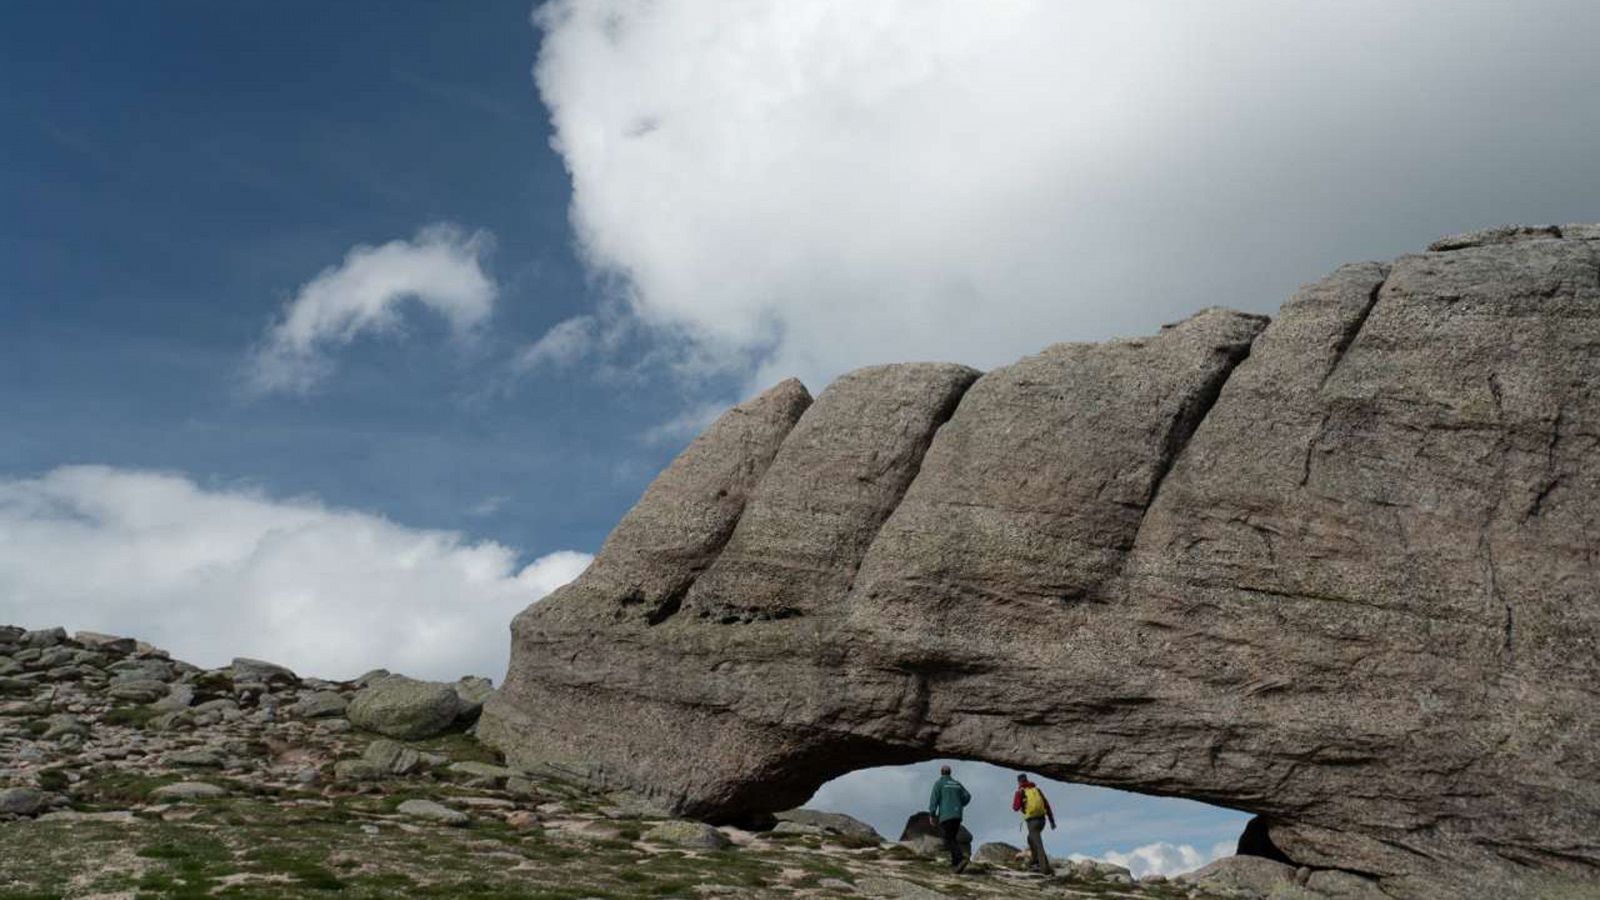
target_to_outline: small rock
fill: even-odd
[[[57,714],[49,717],[46,721],[46,728],[40,739],[46,741],[53,741],[67,735],[75,735],[81,738],[90,735],[90,726],[75,716],[66,714]]]
[[[174,668],[170,660],[159,658],[132,658],[120,660],[106,669],[113,674],[113,683],[148,680],[165,683],[171,681],[175,675]]]
[[[973,859],[978,862],[997,866],[1014,868],[1018,866],[1019,855],[1023,852],[1019,847],[1002,842],[987,842],[978,846],[973,855]]]
[[[451,763],[448,767],[448,771],[457,774],[466,776],[473,781],[496,787],[503,784],[516,773],[508,768],[486,763],[471,761]]]
[[[130,638],[116,636],[88,631],[79,631],[74,633],[73,639],[84,647],[104,653],[121,656],[133,653],[136,648],[136,641]]]
[[[193,800],[212,799],[228,796],[228,791],[221,787],[203,782],[178,782],[159,787],[149,793],[150,799],[155,800],[179,802]]]
[[[195,716],[190,710],[177,710],[158,715],[148,720],[145,726],[146,730],[153,731],[172,731],[189,730],[195,727]]]
[[[873,827],[864,822],[844,814],[802,808],[778,813],[775,817],[781,822],[793,822],[813,826],[829,832],[870,840],[881,843],[884,839]]]
[[[153,707],[162,711],[170,711],[186,709],[192,705],[197,695],[193,685],[176,683],[169,686],[166,695],[153,703]]]
[[[1295,895],[1295,867],[1262,856],[1236,855],[1221,858],[1193,872],[1178,876],[1177,881],[1194,883],[1210,890],[1229,890],[1251,892],[1256,894],[1289,897]],[[1299,891],[1298,896],[1312,896],[1307,892]]]
[[[72,648],[64,646],[56,646],[44,650],[34,661],[33,667],[39,669],[49,669],[63,666],[73,661],[76,651]]]
[[[407,775],[424,767],[424,760],[422,754],[395,741],[387,739],[378,739],[369,744],[363,754],[363,760],[384,772],[399,775]]]
[[[195,768],[223,768],[224,762],[222,755],[213,750],[201,749],[169,752],[162,757],[163,764],[176,767]]]
[[[731,845],[731,841],[719,830],[705,823],[689,820],[678,820],[660,823],[643,834],[643,840],[654,843],[674,845],[713,850],[722,849]]]
[[[110,696],[116,699],[132,703],[147,704],[166,696],[168,692],[168,684],[157,680],[139,678],[120,682],[114,681],[108,692]]]
[[[460,710],[457,716],[462,719],[476,719],[482,709],[483,705],[494,692],[493,682],[489,679],[479,676],[466,676],[454,683],[453,687],[460,701]]]
[[[293,686],[299,684],[299,678],[291,669],[269,662],[248,658],[239,657],[232,660],[231,667],[235,684],[243,683],[260,684],[271,686]]]
[[[334,691],[320,690],[304,694],[288,709],[291,714],[299,718],[319,718],[343,716],[349,703],[342,695]]]
[[[523,776],[513,776],[507,779],[504,789],[516,797],[526,798],[536,796],[538,792],[537,787],[533,781]]]
[[[470,821],[470,817],[463,813],[449,808],[432,800],[415,799],[402,802],[397,809],[398,812],[409,817],[425,821],[454,826],[467,825]]]
[[[388,777],[390,773],[386,770],[364,759],[350,759],[337,761],[334,766],[334,779],[341,782],[357,782],[378,781]]]
[[[49,647],[64,643],[67,639],[67,634],[64,628],[60,627],[23,632],[20,643],[31,648],[38,648]]]
[[[537,826],[540,822],[538,815],[533,812],[525,810],[517,810],[506,814],[506,821],[509,826],[520,830],[524,830]]]
[[[37,815],[51,805],[51,795],[35,789],[26,787],[15,787],[0,790],[0,815],[31,817]]]
[[[899,898],[903,900],[945,900],[950,896],[909,881],[885,876],[866,876],[857,880],[855,888],[873,897]]]

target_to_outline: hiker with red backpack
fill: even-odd
[[[1047,821],[1052,831],[1057,827],[1050,804],[1040,789],[1024,774],[1017,774],[1018,786],[1013,799],[1013,811],[1021,813],[1025,821],[1028,832],[1028,844],[1032,858],[1030,868],[1047,875],[1053,875],[1053,869],[1042,840],[1042,830]]]

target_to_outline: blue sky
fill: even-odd
[[[517,3],[151,3],[7,4],[0,20],[0,410],[0,620],[139,633],[206,665],[255,654],[330,676],[385,665],[436,677],[503,668],[509,615],[579,571],[613,525],[708,415],[778,378],[798,374],[815,390],[853,366],[921,358],[996,367],[1051,342],[1143,333],[1210,304],[1271,313],[1295,288],[1343,262],[1413,252],[1441,234],[1496,224],[1600,220],[1600,67],[1592,48],[1600,7],[1580,0],[1489,5],[1359,0],[1339,5],[1230,0],[1216,4],[815,0],[790,4],[560,0],[536,11]],[[1099,831],[1056,834],[1057,852],[1120,850],[1167,841],[1144,862],[1171,869],[1178,843],[1204,854],[1239,830],[1236,813],[1061,786]],[[821,798],[885,824],[920,803],[926,771],[859,773]],[[985,794],[1006,793],[1008,773],[967,766]],[[1004,838],[1010,822],[984,811],[984,836]]]
[[[678,403],[678,388],[644,382],[623,393],[579,378],[502,385],[504,348],[586,307],[590,301],[567,223],[569,186],[529,73],[536,38],[524,3],[240,6],[60,3],[11,7],[0,56],[6,131],[0,189],[9,225],[0,237],[0,331],[6,376],[0,384],[13,438],[0,443],[0,468],[30,473],[74,462],[179,470],[204,482],[249,480],[279,495],[314,494],[333,505],[376,510],[412,526],[466,529],[533,553],[565,547],[594,548],[675,447],[644,445],[635,438],[644,425]],[[425,316],[407,317],[408,338],[359,340],[340,356],[340,373],[313,396],[248,396],[240,387],[245,354],[294,289],[356,245],[405,237],[436,220],[492,231],[496,246],[487,263],[502,287],[493,330],[469,350],[432,339],[440,324]],[[504,496],[493,514],[471,511]]]

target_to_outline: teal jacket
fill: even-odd
[[[941,822],[962,818],[964,807],[971,802],[971,796],[961,783],[949,776],[941,776],[933,786],[928,809],[929,814]]]

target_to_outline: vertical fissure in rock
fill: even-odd
[[[944,404],[936,413],[922,440],[915,449],[915,459],[911,462],[909,475],[900,488],[892,504],[888,505],[877,522],[873,524],[871,536],[864,542],[861,554],[855,561],[847,588],[853,588],[855,574],[863,560],[868,556],[882,529],[899,507],[921,473],[922,466],[927,454],[938,434],[954,415],[971,387],[981,377],[981,373],[974,372],[971,378],[951,391]]]
[[[1391,269],[1385,266],[1383,276],[1371,288],[1367,301],[1360,312],[1342,332],[1335,344],[1330,365],[1318,384],[1318,391],[1331,379],[1354,344],[1365,324],[1378,302],[1380,294],[1387,282]]]
[[[1191,439],[1215,405],[1232,373],[1248,358],[1254,342],[1259,336],[1259,332],[1238,349],[1219,350],[1226,360],[1194,394],[1189,397],[1174,417],[1163,438],[1156,471],[1153,477],[1145,506],[1145,513],[1154,506],[1162,484]]]

